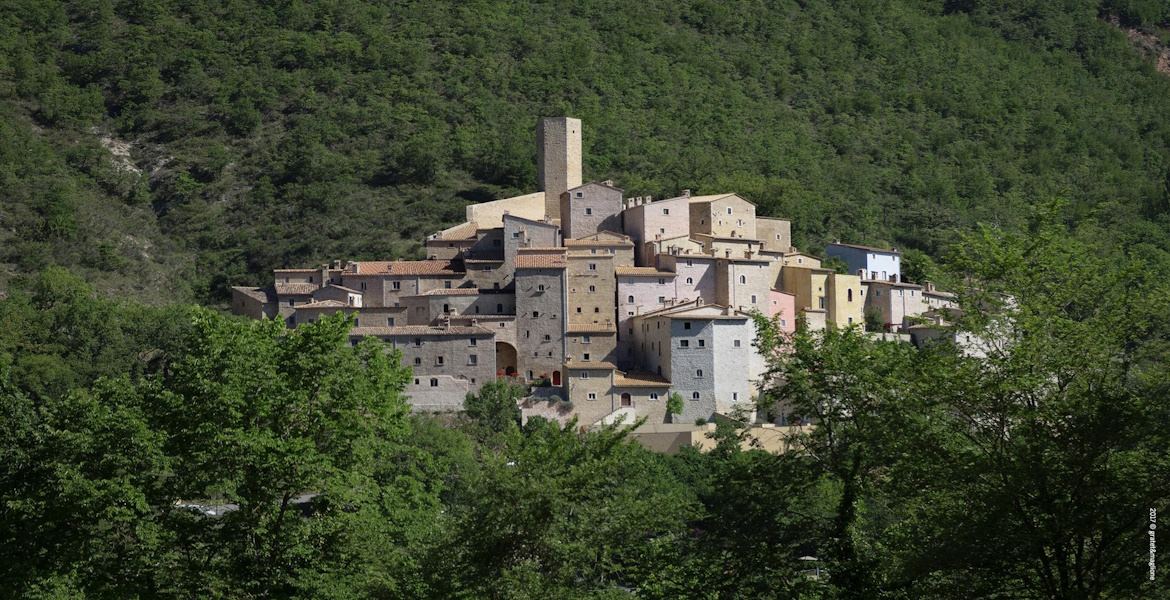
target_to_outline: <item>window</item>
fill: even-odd
[[[693,266],[693,262],[691,259],[687,259],[686,262],[686,266],[690,267]]]
[[[589,393],[588,394],[588,399],[591,400],[595,400],[598,398],[597,397],[596,393],[591,392]]]
[[[444,303],[443,308],[443,313],[446,314],[451,312],[450,309],[449,304]]]
[[[751,302],[752,304],[756,304],[757,302],[757,295],[753,294],[752,296],[751,294]]]
[[[544,341],[551,341],[551,337],[549,334],[545,334],[543,337]]]
[[[544,292],[545,290],[545,285],[541,284],[540,284],[537,286],[538,292]]]
[[[853,290],[848,288],[847,293],[847,301],[852,302],[853,300]]]
[[[586,207],[584,213],[585,211],[585,215],[592,215],[593,213],[592,208]]]
[[[703,371],[702,369],[698,369],[697,371],[696,369],[696,377],[698,378],[702,378],[703,376]]]
[[[448,289],[452,288],[452,281],[448,280],[444,280],[444,289]]]
[[[574,194],[576,198],[583,198],[583,192],[578,191]]]
[[[288,301],[288,305],[291,306],[295,306],[295,299],[291,299],[291,297]]]
[[[781,240],[781,236],[780,234],[776,234],[775,238],[777,239],[775,240]]]
[[[582,343],[591,343],[591,336],[587,335],[583,335],[582,338]]]
[[[649,394],[649,399],[652,400],[657,400],[659,399],[659,395],[657,392],[653,392]]]
[[[692,327],[692,323],[689,321],[684,321],[684,329],[689,331]]]
[[[395,290],[400,290],[401,288],[401,282],[399,281],[393,281],[392,284],[392,289]]]
[[[662,214],[665,215],[669,215],[669,209],[667,208],[663,208],[662,210]]]
[[[534,319],[539,317],[539,311],[533,311],[532,315]]]
[[[596,255],[597,253],[597,249],[595,248],[591,248],[590,250],[590,254]]]
[[[590,285],[588,289],[589,293],[590,291],[591,293],[596,292],[596,286],[592,285]]]
[[[875,271],[871,271],[870,274],[870,279],[877,279],[877,272]]]
[[[627,303],[630,304],[634,303],[634,296],[632,295],[628,295],[627,298]]]
[[[665,234],[665,230],[664,228],[660,228],[660,234]]]
[[[578,314],[582,313],[582,308],[580,307],[576,307],[576,311]]]
[[[525,338],[530,338],[530,330],[526,330],[525,333]]]
[[[438,387],[439,383],[437,378],[431,378],[430,381],[430,387]]]
[[[360,319],[355,317],[354,323],[354,327],[359,327],[360,325]]]
[[[473,366],[477,365],[478,363],[478,358],[476,354],[469,354],[468,357],[468,365]]]
[[[726,213],[729,215],[731,215],[733,214],[733,210],[731,207],[727,207],[726,209]]]
[[[686,283],[689,284],[693,284],[693,278],[689,277],[687,278],[686,279]]]
[[[360,284],[360,290],[365,291],[367,290],[367,282],[363,281]]]
[[[746,284],[746,276],[742,275],[739,278],[739,282],[742,284]]]
[[[589,353],[584,353],[583,356],[583,360],[587,361],[591,360],[590,355]]]
[[[477,339],[475,338],[469,338],[469,346],[477,346]]]
[[[786,327],[786,320],[781,318],[780,323],[782,327]]]
[[[493,270],[491,266],[489,265],[485,265],[480,269],[484,272],[489,272]]]
[[[503,312],[503,305],[502,303],[498,303],[497,306],[497,314],[502,314]]]
[[[733,401],[738,400],[738,392],[733,392]]]
[[[666,281],[665,278],[659,278],[658,282],[660,286],[661,285],[665,285]]]
[[[394,317],[388,317],[387,320],[387,326],[391,327],[395,326],[395,321]]]
[[[823,310],[824,309],[825,309],[826,304],[824,296],[819,296],[818,298],[819,304],[819,308]]]
[[[689,348],[689,340],[680,340],[680,348]]]
[[[422,362],[420,357],[415,357],[414,360],[414,365],[417,366],[421,366]]]
[[[580,379],[589,379],[589,372],[587,371],[582,371],[580,377]]]
[[[413,345],[416,347],[421,347],[422,343],[422,342],[421,338],[414,338],[413,341]]]
[[[700,398],[700,393],[696,391],[692,393],[692,400],[699,400]]]
[[[594,307],[594,311],[595,313],[599,313],[599,307]]]
[[[597,269],[597,264],[595,263],[588,263],[588,270],[592,271],[596,271]]]
[[[742,347],[741,346],[741,340],[737,339],[736,339],[734,340],[733,341],[733,347],[738,348]]]
[[[664,296],[659,296],[658,298],[658,302],[661,303],[665,303],[666,301],[666,297]]]
[[[440,355],[441,356],[436,356],[435,362],[436,366],[443,366],[445,363],[444,357]]]
[[[702,348],[705,347],[705,340],[701,339],[699,339],[698,341],[697,339],[698,345],[698,347]]]
[[[512,237],[513,239],[517,239],[520,238],[520,234],[521,235],[519,231],[515,231],[517,232],[512,232]]]
[[[852,325],[853,323],[853,318],[851,317],[850,316],[847,320],[849,325]]]

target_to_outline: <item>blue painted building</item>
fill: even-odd
[[[838,242],[827,244],[825,253],[827,257],[837,257],[843,260],[848,267],[848,273],[854,275],[860,275],[863,280],[901,281],[900,266],[900,252],[896,249],[886,249]]]

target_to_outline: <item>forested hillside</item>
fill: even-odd
[[[1017,228],[1037,198],[1065,197],[1069,223],[1095,222],[1122,244],[1139,239],[1170,248],[1170,84],[1106,17],[1166,39],[1170,10],[1163,1],[1082,0],[796,1],[604,1],[527,3],[439,2],[76,1],[3,0],[0,14],[0,280],[58,263],[82,274],[101,290],[134,293],[147,302],[222,299],[227,284],[263,281],[265,269],[329,259],[410,256],[425,234],[460,219],[464,204],[535,189],[534,124],[540,115],[568,114],[585,120],[586,178],[613,178],[631,194],[665,196],[682,189],[740,192],[760,204],[762,214],[792,217],[797,244],[814,248],[827,238],[893,244],[937,255],[957,230],[981,221]]]

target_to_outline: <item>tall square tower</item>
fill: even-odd
[[[545,193],[545,217],[551,219],[560,219],[560,197],[566,190],[582,185],[582,165],[581,120],[567,117],[547,117],[541,119],[537,127],[538,160],[537,165],[540,189]]]

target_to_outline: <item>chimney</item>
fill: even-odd
[[[689,189],[683,189],[681,193],[681,196],[685,198],[689,198],[691,195],[691,190]]]

